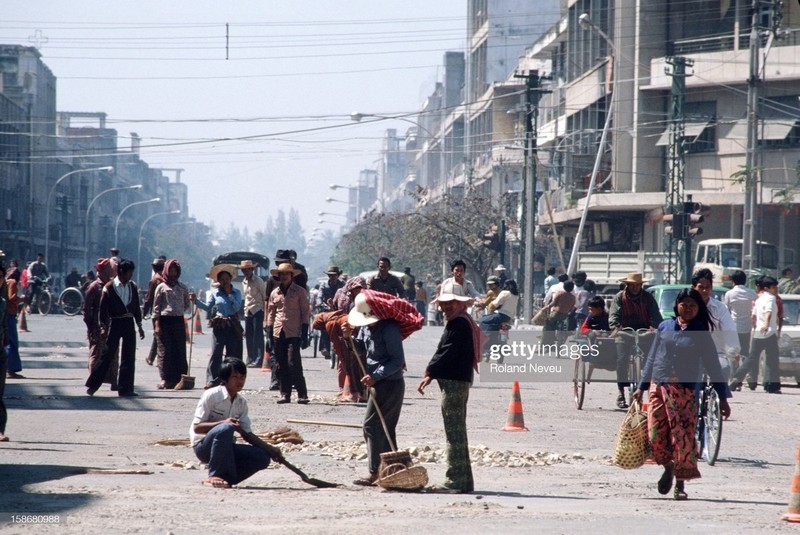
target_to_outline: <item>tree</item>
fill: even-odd
[[[351,274],[374,269],[378,257],[385,256],[390,258],[395,268],[411,267],[418,278],[438,279],[445,264],[445,274],[449,277],[449,262],[460,257],[468,265],[468,277],[480,287],[497,260],[497,253],[485,247],[483,243],[483,235],[502,218],[501,209],[493,205],[490,199],[473,195],[463,197],[447,197],[440,203],[420,205],[413,211],[404,213],[377,214],[361,222],[342,238],[333,254],[333,261]]]

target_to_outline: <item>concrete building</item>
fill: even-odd
[[[589,224],[582,238],[581,250],[622,251],[661,250],[665,247],[661,215],[666,204],[669,178],[669,117],[672,77],[667,75],[669,57],[682,56],[694,63],[686,78],[685,111],[684,192],[713,209],[703,224],[703,238],[742,237],[744,186],[740,173],[746,162],[747,99],[749,71],[750,1],[690,2],[614,2],[581,0],[569,3],[561,21],[527,51],[525,56],[552,61],[553,92],[538,103],[545,114],[537,137],[549,170],[547,190],[552,202],[552,217],[564,250],[571,250],[580,216],[585,208],[588,180],[611,99],[615,106],[607,144],[601,150],[602,157],[597,185],[589,203]],[[759,83],[757,166],[761,171],[755,189],[759,204],[755,219],[756,237],[779,245],[780,265],[794,265],[800,237],[789,229],[798,228],[797,164],[800,159],[800,71],[798,67],[800,8],[796,3],[784,3],[782,17],[775,17],[774,6],[765,4],[758,16],[760,45],[757,53],[763,65]],[[583,13],[615,44],[612,48],[599,31],[584,31],[578,22]],[[549,217],[540,203],[539,230]]]
[[[40,53],[33,47],[0,45],[0,236],[0,248],[10,257],[24,262],[34,258],[37,253],[48,251],[46,261],[58,287],[62,275],[75,266],[81,271],[91,267],[98,256],[107,256],[111,245],[120,246],[124,256],[135,258],[138,250],[137,240],[150,216],[163,214],[165,225],[185,219],[188,212],[188,191],[186,185],[180,182],[180,170],[162,170],[177,172],[174,183],[160,170],[151,168],[139,155],[140,138],[132,132],[130,151],[120,150],[117,130],[106,127],[106,114],[102,112],[56,112],[56,77],[42,61]],[[136,206],[129,205],[155,198],[160,200]],[[119,230],[119,243],[114,244],[115,230]]]

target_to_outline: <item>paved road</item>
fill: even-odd
[[[778,520],[786,510],[800,432],[798,421],[799,389],[785,387],[781,396],[745,391],[732,400],[733,418],[725,424],[720,462],[714,467],[701,466],[703,478],[687,485],[690,501],[678,503],[658,495],[654,487],[661,471],[653,465],[626,472],[609,464],[615,433],[624,413],[613,407],[614,387],[607,383],[591,383],[583,411],[576,411],[571,400],[571,385],[563,382],[522,384],[522,399],[527,432],[502,432],[512,391],[509,383],[475,383],[469,404],[470,445],[474,448],[476,492],[470,495],[401,494],[354,487],[349,482],[366,472],[358,429],[293,425],[308,441],[301,447],[286,448],[287,457],[315,477],[345,484],[343,488],[314,490],[284,468],[269,468],[233,490],[206,489],[198,483],[205,476],[188,446],[157,446],[152,443],[166,437],[185,438],[200,390],[173,392],[157,391],[158,370],[143,363],[151,333],[137,353],[137,389],[142,395],[137,399],[119,398],[104,387],[92,399],[85,395],[86,355],[80,318],[29,317],[30,333],[21,333],[25,379],[9,381],[6,391],[11,442],[0,445],[0,533],[188,533],[229,532],[332,533],[378,531],[397,533],[607,533],[636,530],[663,533],[690,530],[733,533],[796,532],[797,527]],[[443,480],[445,467],[439,456],[444,441],[436,387],[423,398],[414,391],[442,328],[425,328],[406,341],[408,368],[406,398],[398,431],[400,447],[419,449],[433,483]],[[304,362],[312,398],[311,405],[275,405],[276,394],[267,390],[266,375],[253,370],[246,387],[256,432],[283,426],[287,418],[360,422],[365,406],[334,404],[335,378],[324,359],[305,358]],[[201,386],[210,343],[210,334],[195,337],[192,370]],[[59,525],[12,525],[10,513],[45,513],[58,516]],[[141,475],[87,475],[86,467],[147,471]]]

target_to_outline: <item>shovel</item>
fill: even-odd
[[[339,484],[328,482],[307,476],[303,471],[289,462],[282,456],[276,457],[276,449],[279,453],[280,450],[264,441],[259,437],[251,432],[245,431],[240,432],[243,439],[252,445],[257,447],[263,450],[275,461],[283,465],[296,474],[306,483],[319,488],[331,488],[338,487]]]
[[[191,365],[193,342],[194,328],[189,328],[190,335],[187,374],[182,374],[180,380],[173,389],[178,390],[190,390],[194,388],[195,384],[195,377],[189,375],[191,369]],[[190,306],[190,317],[194,319],[195,309],[193,302]]]

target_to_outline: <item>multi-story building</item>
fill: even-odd
[[[752,56],[756,55],[761,67],[756,81],[759,99],[755,112],[759,132],[753,161],[758,170],[753,190],[759,203],[753,221],[755,238],[779,244],[781,265],[792,265],[800,240],[796,232],[787,231],[798,225],[798,162],[800,158],[800,68],[798,63],[800,20],[800,5],[784,2],[781,17],[775,14],[777,3],[733,1],[699,2],[618,2],[581,0],[569,3],[561,21],[526,52],[528,56],[552,60],[553,92],[538,103],[545,116],[538,134],[540,149],[551,169],[547,189],[552,200],[552,217],[564,249],[571,250],[585,205],[589,179],[596,156],[600,152],[600,170],[589,206],[589,221],[580,246],[585,250],[623,251],[660,250],[665,247],[661,217],[675,180],[669,150],[670,111],[673,95],[672,57],[684,57],[689,63],[683,94],[684,136],[683,170],[680,188],[694,200],[710,206],[711,214],[703,224],[703,238],[742,237],[746,183],[741,173],[747,160],[748,83]],[[612,100],[614,107],[606,146],[598,146]],[[757,47],[748,47],[753,19],[757,24]],[[588,31],[581,27],[581,16],[592,21]],[[546,223],[544,210],[540,204],[539,225]],[[751,6],[756,6],[759,17],[749,17]]]
[[[131,151],[119,151],[117,130],[106,127],[106,114],[101,112],[56,112],[56,78],[42,61],[40,53],[33,47],[0,44],[0,209],[0,248],[8,255],[21,261],[30,260],[39,252],[48,252],[46,260],[52,273],[60,275],[75,267],[82,271],[90,267],[97,257],[107,255],[111,246],[118,245],[126,256],[135,257],[139,246],[137,239],[150,217],[157,215],[177,221],[184,218],[188,211],[188,191],[186,185],[180,182],[180,169],[173,183],[161,170],[151,168],[139,155],[140,140],[136,134],[131,134]],[[118,231],[120,243],[114,243]]]

